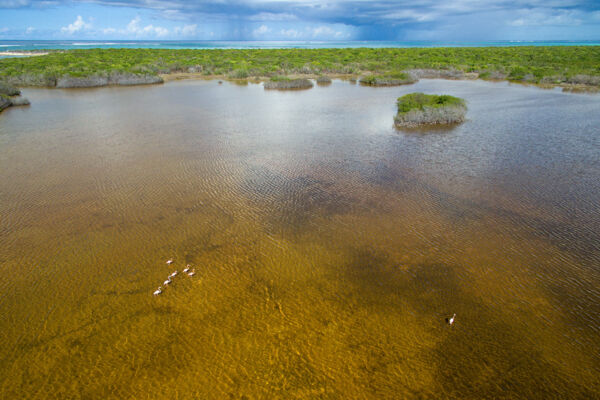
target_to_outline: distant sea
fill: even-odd
[[[75,41],[63,40],[30,40],[26,41],[8,40],[0,40],[0,52],[9,51],[56,49],[121,48],[147,48],[170,49],[232,49],[297,48],[358,48],[363,47],[376,48],[453,47],[495,47],[518,46],[583,46],[600,45],[600,41],[481,41],[463,42],[441,41],[137,41],[133,40],[121,41],[91,41],[79,40]]]

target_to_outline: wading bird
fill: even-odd
[[[454,315],[450,318],[446,318],[446,322],[450,325],[453,325],[455,318],[456,314],[452,314]]]
[[[161,294],[162,293],[162,289],[160,286],[153,294],[156,296]]]

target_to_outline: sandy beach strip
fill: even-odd
[[[45,52],[28,52],[8,51],[0,51],[0,56],[39,56],[46,55],[49,53]]]

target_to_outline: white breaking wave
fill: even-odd
[[[106,42],[96,42],[82,43],[76,42],[69,45],[78,46],[86,46],[105,45],[133,45],[137,43],[126,43]]]

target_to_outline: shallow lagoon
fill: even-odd
[[[84,90],[24,90],[32,107],[7,109],[0,117],[0,398],[546,398],[591,398],[599,396],[600,343],[600,96],[565,93],[502,83],[426,80],[407,87],[371,88],[337,80],[330,86],[292,92],[264,91],[261,85],[187,81],[145,87]],[[395,98],[412,91],[450,94],[468,100],[467,122],[453,129],[405,132],[394,129]],[[191,262],[197,271],[195,278],[179,275],[159,298],[151,294],[172,270],[164,262],[173,256],[177,270]],[[443,322],[450,314],[458,313],[453,327]]]

